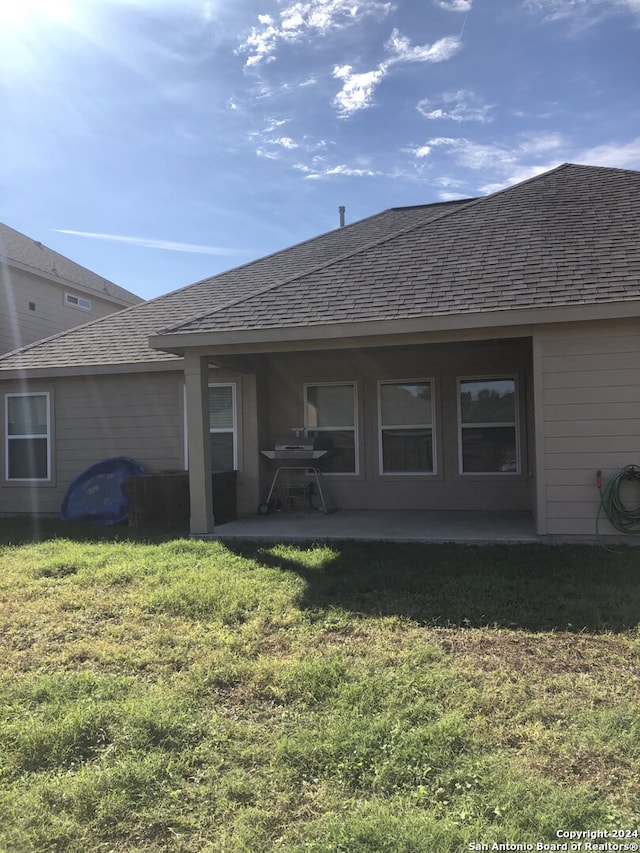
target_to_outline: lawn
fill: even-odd
[[[168,536],[132,537],[127,529],[1,521],[0,526],[0,633],[2,637],[0,740],[0,851],[13,852],[128,853],[158,851],[189,853],[261,853],[432,853],[493,849],[590,849],[585,839],[563,848],[570,832],[598,833],[598,842],[637,844],[639,837],[615,838],[616,831],[637,832],[640,805],[640,550],[613,553],[594,547],[344,544],[339,546],[227,545]]]

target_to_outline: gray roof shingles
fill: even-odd
[[[566,164],[542,176],[457,208],[431,220],[416,221],[412,226],[351,255],[185,324],[174,331],[226,331],[245,328],[270,328],[393,319],[636,300],[640,300],[640,172]]]
[[[148,336],[161,330],[184,332],[296,327],[384,319],[397,319],[640,300],[640,172],[568,164],[482,199],[390,210],[93,323],[23,349],[0,360],[0,369],[57,365],[146,362],[168,360],[176,357],[149,349]]]
[[[459,206],[460,202],[445,203],[388,210],[207,279],[73,329],[34,343],[0,358],[0,370],[58,368],[149,363],[175,361],[176,356],[151,349],[147,339],[159,329],[194,318],[221,308],[273,284],[314,268],[405,228],[417,219],[432,218]]]

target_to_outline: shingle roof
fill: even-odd
[[[45,275],[54,277],[68,283],[94,292],[100,296],[125,306],[140,303],[141,298],[56,252],[39,242],[0,222],[0,258]]]
[[[351,253],[360,247],[371,244],[418,221],[427,220],[460,206],[463,202],[449,202],[414,207],[391,209],[319,236],[276,253],[100,319],[34,343],[0,358],[0,370],[146,363],[173,361],[176,356],[150,349],[148,337],[166,326],[190,320],[226,306],[264,289],[265,284],[273,285],[304,273],[322,264]]]
[[[568,164],[482,199],[389,210],[174,292],[30,346],[0,359],[0,369],[168,362],[176,357],[150,349],[147,338],[161,330],[184,333],[315,326],[372,320],[398,320],[548,307],[627,302],[640,302],[640,172]]]
[[[640,172],[566,164],[539,177],[452,210],[430,220],[416,221],[403,232],[382,239],[373,245],[276,286],[170,330],[174,332],[207,332],[336,324],[381,319],[395,319],[640,300]]]

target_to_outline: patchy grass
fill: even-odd
[[[402,853],[469,850],[471,844],[558,842],[557,830],[636,830],[640,797],[640,631],[640,570],[637,550],[611,554],[596,548],[525,546],[486,547],[350,544],[338,547],[235,546],[158,536],[137,539],[126,529],[1,522],[0,527],[0,625],[3,653],[0,665],[0,849],[10,851],[235,853],[282,850],[291,853]]]

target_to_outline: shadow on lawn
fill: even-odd
[[[640,551],[630,548],[615,554],[590,546],[506,545],[476,546],[449,544],[348,543],[328,549],[325,563],[316,569],[305,566],[304,549],[226,543],[226,547],[265,566],[296,573],[307,582],[299,604],[307,610],[323,613],[332,608],[369,615],[401,616],[425,625],[449,627],[478,627],[491,626],[532,631],[622,632],[640,625]]]
[[[325,619],[327,611],[340,610],[367,615],[404,617],[425,625],[449,627],[477,627],[492,626],[533,631],[622,632],[640,626],[640,548],[625,548],[614,554],[596,546],[508,545],[468,545],[412,543],[345,543],[324,548],[326,555],[319,565],[310,566],[307,557],[310,546],[277,546],[244,542],[226,542],[225,549],[265,566],[294,573],[305,580],[305,590],[298,603],[303,608]],[[132,541],[155,543],[185,536],[185,531],[153,530],[136,531],[125,526],[103,527],[50,520],[35,522],[28,518],[0,520],[0,545],[67,537],[79,541]]]

